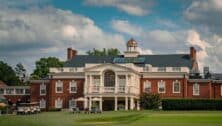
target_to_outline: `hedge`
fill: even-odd
[[[162,109],[165,110],[222,110],[222,99],[218,100],[212,99],[163,99],[162,102]]]

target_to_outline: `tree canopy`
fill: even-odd
[[[88,55],[103,56],[115,56],[120,54],[120,51],[118,49],[114,48],[106,49],[104,48],[103,50],[99,50],[94,48],[93,50],[90,50],[86,52]]]
[[[63,67],[64,63],[65,62],[60,61],[58,58],[54,57],[49,57],[47,58],[41,58],[37,61],[35,62],[36,68],[35,67],[34,71],[31,76],[32,76],[32,79],[38,79],[47,77],[49,72],[49,68],[52,67]]]
[[[15,72],[18,77],[19,77],[20,81],[24,82],[24,81],[26,77],[26,70],[22,64],[23,63],[18,63],[14,69],[15,69]]]
[[[19,78],[17,77],[15,72],[12,67],[8,65],[9,64],[2,62],[4,61],[0,61],[0,80],[1,80],[8,85],[17,85],[21,82],[19,82]]]

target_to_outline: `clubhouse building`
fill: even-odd
[[[159,93],[162,98],[189,98],[212,99],[222,99],[222,79],[220,74],[209,73],[209,68],[204,68],[204,75],[200,76],[199,73],[196,51],[194,47],[190,47],[189,53],[185,54],[172,54],[142,55],[137,50],[138,43],[131,38],[127,43],[126,51],[122,55],[114,56],[102,56],[78,55],[77,51],[70,48],[67,49],[67,60],[63,68],[50,68],[49,76],[47,79],[37,80],[31,80],[31,86],[27,86],[22,88],[18,87],[0,86],[0,95],[4,95],[9,100],[13,103],[17,102],[19,100],[21,101],[23,97],[30,102],[39,102],[42,109],[59,108],[68,108],[77,107],[81,109],[88,108],[90,109],[96,106],[102,110],[139,110],[140,108],[139,102],[140,96],[143,92],[152,93]],[[20,95],[16,91],[20,89]]]

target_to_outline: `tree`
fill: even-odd
[[[19,78],[17,77],[15,72],[12,67],[8,65],[9,64],[2,62],[4,61],[0,61],[0,80],[1,80],[8,85],[18,85],[19,83]]]
[[[58,58],[54,57],[49,57],[47,58],[42,58],[37,61],[36,60],[35,66],[36,64],[36,67],[33,73],[31,75],[33,79],[34,76],[37,80],[37,78],[41,79],[39,78],[44,78],[48,76],[50,66],[51,67],[63,67],[64,63],[65,62],[60,61]]]
[[[93,50],[90,50],[86,52],[88,55],[103,56],[115,56],[120,54],[120,51],[118,49],[114,48],[106,49],[104,48],[103,50],[99,50],[94,48]]]
[[[160,95],[159,94],[149,93],[143,93],[140,98],[140,104],[142,108],[147,109],[158,109],[160,105],[161,101]]]
[[[15,72],[16,74],[19,78],[21,82],[24,82],[26,78],[26,70],[22,64],[20,63],[18,63],[15,68]]]

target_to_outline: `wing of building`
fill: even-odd
[[[103,110],[120,110],[122,109],[127,110],[140,109],[139,102],[140,95],[145,92],[152,93],[159,93],[162,98],[222,98],[222,81],[211,78],[202,78],[199,75],[199,71],[195,47],[191,47],[187,54],[141,55],[137,50],[138,43],[135,40],[131,39],[126,43],[126,50],[123,55],[113,56],[102,56],[78,55],[77,51],[70,48],[67,49],[67,60],[63,68],[50,68],[49,78],[42,80],[31,80],[30,97],[32,102],[40,102],[40,107],[45,109],[54,108],[68,108],[77,107],[81,109],[88,108],[97,107]]]

